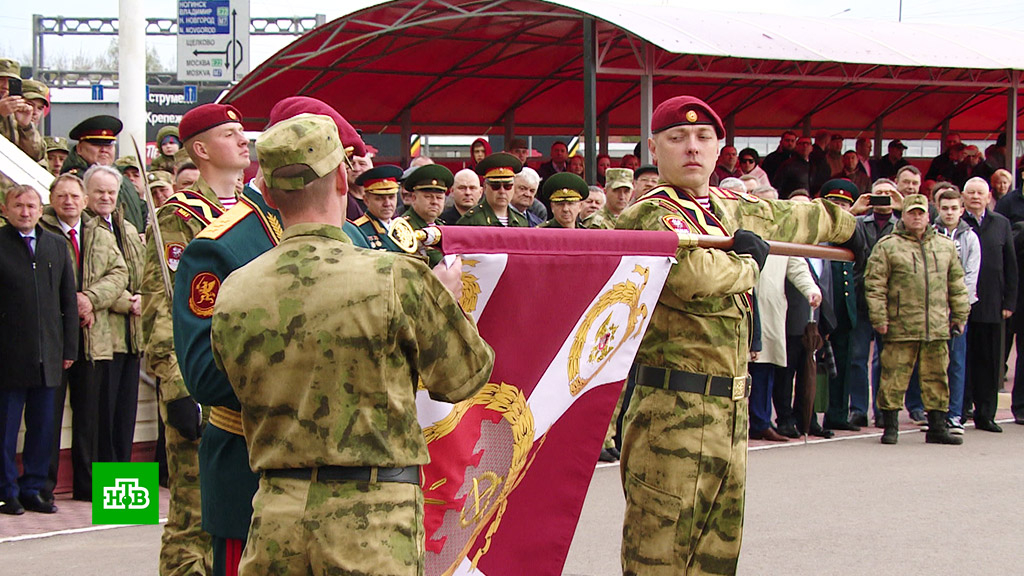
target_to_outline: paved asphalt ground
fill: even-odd
[[[894,575],[955,574],[959,576],[1024,574],[1024,427],[1010,423],[1000,435],[968,429],[963,447],[925,445],[922,432],[901,433],[898,446],[880,446],[877,433],[835,440],[755,448],[749,453],[747,505],[743,547],[739,565],[739,575]],[[2,543],[0,547],[0,575],[73,574],[77,576],[156,575],[161,525],[99,530]],[[620,574],[618,557],[623,506],[618,465],[601,465],[595,474],[563,574],[574,576],[611,576]]]

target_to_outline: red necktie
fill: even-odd
[[[68,232],[76,259],[76,265],[80,266],[81,262],[80,255],[80,249],[75,229],[71,228]]]

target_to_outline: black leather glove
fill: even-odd
[[[201,435],[202,415],[200,407],[191,397],[185,397],[167,403],[167,420],[166,424],[173,427],[184,437],[188,440],[193,441],[197,440]]]
[[[769,244],[755,233],[742,229],[738,229],[733,235],[733,244],[732,251],[738,254],[746,254],[752,256],[758,265],[759,269],[763,269],[769,250]]]

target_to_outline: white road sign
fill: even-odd
[[[178,0],[177,64],[179,81],[235,82],[249,71],[249,30],[250,20],[248,0]]]

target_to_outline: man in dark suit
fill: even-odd
[[[70,257],[62,239],[37,225],[42,212],[42,196],[30,186],[15,186],[7,192],[3,212],[10,225],[0,227],[0,332],[8,336],[0,340],[0,354],[4,369],[0,378],[0,490],[0,513],[15,515],[22,514],[26,508],[43,513],[55,513],[58,507],[39,496],[46,483],[53,432],[54,392],[62,378],[62,370],[67,369],[77,357],[78,339],[78,320],[75,276]],[[17,438],[23,411],[26,431],[22,456],[23,474],[18,478],[15,456]]]
[[[541,164],[537,171],[542,181],[555,174],[566,171],[568,167],[568,148],[566,143],[561,141],[556,141],[551,147],[551,153],[549,161]]]
[[[991,196],[988,183],[984,179],[976,177],[966,181],[963,193],[965,208],[963,218],[976,232],[981,242],[981,266],[977,287],[978,300],[973,304],[968,323],[967,338],[966,383],[964,397],[965,414],[973,399],[975,428],[1000,433],[1002,428],[994,422],[998,402],[999,364],[1004,361],[1000,348],[1000,334],[1003,329],[1002,323],[1011,316],[1016,306],[1018,283],[1018,271],[1010,222],[1007,218],[987,208]]]

